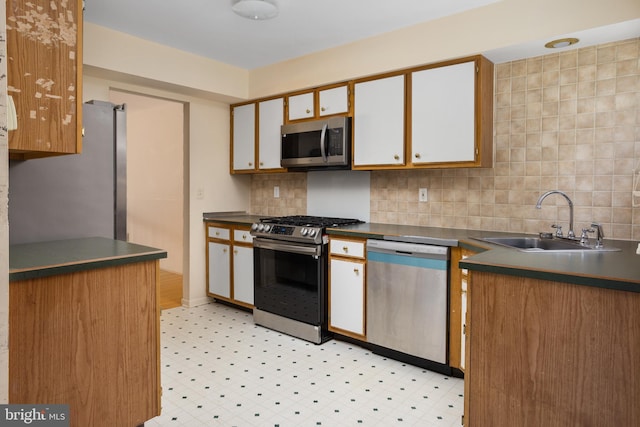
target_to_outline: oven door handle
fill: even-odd
[[[305,246],[288,243],[285,244],[276,242],[266,241],[258,239],[254,239],[253,244],[254,247],[257,248],[267,249],[284,252],[295,253],[306,255],[315,256],[319,256],[321,253],[321,246]]]

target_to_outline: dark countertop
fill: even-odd
[[[438,245],[463,247],[480,253],[464,260],[459,263],[460,267],[472,270],[493,272],[503,274],[534,278],[635,292],[640,292],[640,255],[636,255],[637,242],[616,240],[604,240],[605,246],[620,248],[618,252],[605,252],[593,251],[565,253],[524,252],[479,241],[474,239],[492,236],[522,236],[522,233],[506,233],[489,231],[454,229],[369,223],[355,225],[328,230],[329,234],[340,235]]]
[[[52,241],[12,245],[9,249],[9,281],[14,281],[30,279],[105,267],[165,258],[168,256],[166,251],[150,247],[122,241],[99,237]]]
[[[605,240],[605,246],[616,247],[622,250],[617,252],[546,253],[542,252],[528,253],[483,242],[474,239],[492,236],[522,236],[522,233],[508,233],[500,232],[372,223],[364,223],[344,227],[327,229],[327,233],[331,235],[390,240],[455,247],[459,246],[479,253],[460,262],[460,267],[480,271],[487,271],[510,275],[538,278],[548,280],[636,292],[640,292],[640,255],[636,255],[637,241]],[[204,220],[248,226],[263,216],[240,213],[220,213],[204,216]]]
[[[266,215],[254,215],[248,214],[244,212],[237,212],[213,212],[203,213],[203,222],[213,222],[227,224],[232,225],[245,226],[249,226],[254,223],[259,221],[262,218],[269,217]]]

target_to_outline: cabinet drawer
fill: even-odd
[[[212,226],[208,226],[208,236],[209,238],[213,238],[225,240],[229,240],[230,238],[230,229],[226,228]]]
[[[236,242],[245,243],[252,243],[253,237],[250,233],[249,230],[234,230],[233,236],[233,240]]]
[[[330,254],[335,255],[351,257],[358,258],[365,258],[365,241],[354,241],[339,239],[330,239]]]

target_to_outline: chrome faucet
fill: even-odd
[[[570,213],[569,230],[567,234],[567,238],[575,238],[575,234],[573,228],[574,224],[573,220],[574,218],[574,214],[573,203],[567,194],[561,191],[557,190],[554,190],[543,193],[540,197],[537,202],[536,207],[537,209],[541,209],[542,201],[548,196],[552,194],[558,194],[564,197],[568,203],[570,209]]]
[[[601,224],[596,222],[591,223],[591,227],[594,227],[597,234],[596,235],[596,241],[595,248],[600,249],[604,247],[604,246],[603,242],[604,234]]]

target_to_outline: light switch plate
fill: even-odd
[[[419,191],[419,202],[427,202],[428,200],[428,193],[427,188],[420,188]]]

